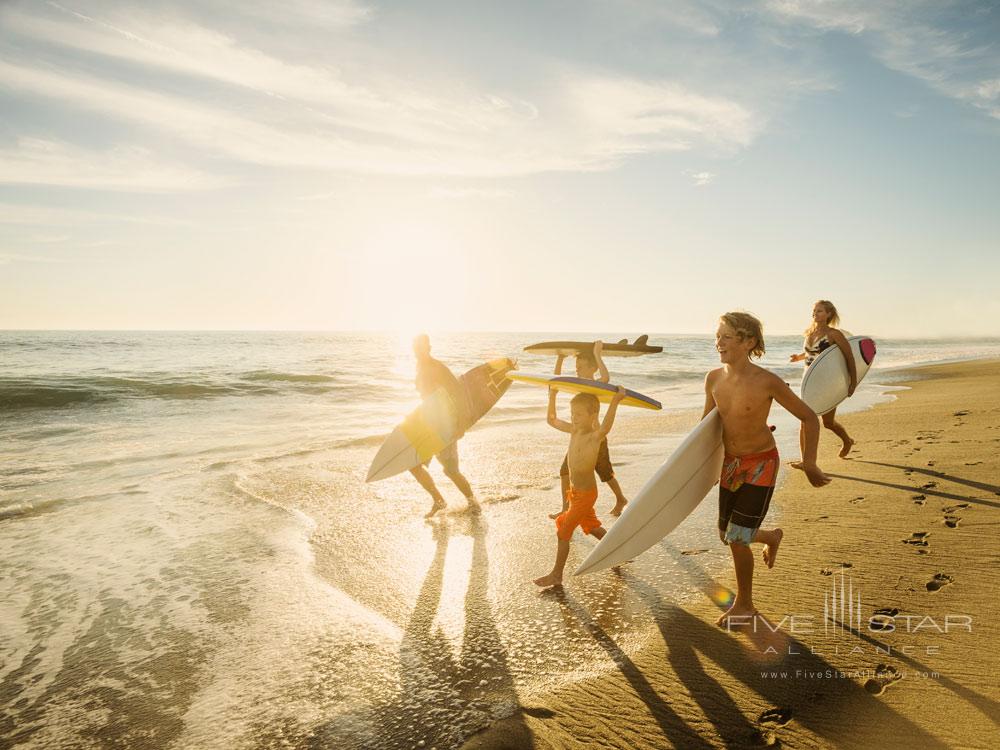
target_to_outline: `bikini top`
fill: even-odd
[[[818,354],[832,345],[832,342],[828,339],[827,335],[823,335],[810,345],[807,337],[804,342],[804,349],[807,355],[805,361],[806,366],[810,366]]]

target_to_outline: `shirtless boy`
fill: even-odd
[[[603,422],[599,424],[599,401],[595,395],[579,393],[571,401],[571,423],[561,420],[556,417],[556,390],[550,389],[547,420],[552,427],[571,435],[567,458],[569,473],[569,489],[564,495],[562,512],[554,516],[557,534],[557,553],[554,567],[548,575],[535,579],[534,583],[543,588],[560,585],[574,530],[579,525],[584,532],[601,539],[606,533],[594,511],[598,490],[594,473],[601,447],[612,428],[619,402],[625,395],[625,388],[619,387],[608,408]]]
[[[816,464],[819,418],[778,376],[752,362],[750,358],[762,356],[765,349],[761,322],[747,312],[730,312],[721,316],[716,335],[716,348],[723,366],[708,373],[705,380],[706,399],[703,417],[717,407],[722,420],[725,455],[720,481],[718,526],[721,540],[731,548],[737,582],[737,595],[731,607],[716,622],[720,625],[744,624],[758,614],[751,597],[754,560],[750,543],[764,544],[763,559],[768,568],[773,567],[783,535],[781,528],[766,530],[761,528],[773,491],[779,464],[779,457],[767,420],[772,402],[776,401],[802,422],[802,458],[800,466],[813,486],[820,487],[831,482]]]
[[[596,341],[592,351],[583,351],[576,355],[576,377],[607,383],[610,381],[609,373],[602,357],[603,341]],[[615,476],[609,453],[606,438],[601,444],[596,467],[597,476],[612,490],[616,498],[616,503],[610,514],[616,517],[620,516],[628,502]],[[562,496],[564,499],[570,487],[568,462],[565,458],[560,469]],[[559,355],[556,362],[554,374],[560,376],[565,355]]]

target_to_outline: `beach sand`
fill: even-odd
[[[549,594],[554,617],[575,616],[617,666],[617,671],[572,683],[522,700],[519,712],[469,739],[464,748],[666,748],[704,748],[753,746],[883,748],[994,747],[1000,739],[1000,668],[997,594],[1000,574],[1000,362],[976,361],[908,370],[896,400],[841,419],[858,444],[849,461],[836,458],[839,442],[828,430],[821,437],[820,465],[835,481],[825,488],[811,488],[799,472],[792,471],[776,496],[785,535],[775,569],[769,570],[756,558],[755,603],[768,622],[727,632],[714,624],[735,581],[732,571],[713,579],[691,554],[684,569],[707,595],[683,606],[662,599],[641,577],[623,568],[622,579],[648,604],[649,616],[663,636],[630,657],[575,598],[572,578],[561,593]],[[836,622],[827,622],[823,610],[832,604]]]

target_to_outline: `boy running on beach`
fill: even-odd
[[[780,528],[765,530],[760,528],[768,509],[779,465],[779,456],[767,420],[772,401],[776,401],[802,422],[803,445],[801,467],[813,486],[820,487],[831,482],[816,464],[819,418],[778,376],[751,362],[750,358],[763,356],[765,350],[762,327],[758,319],[746,312],[730,312],[721,316],[716,335],[716,348],[723,366],[708,373],[705,380],[706,399],[703,418],[717,407],[722,420],[725,455],[720,481],[718,526],[721,540],[731,548],[737,582],[737,595],[731,607],[716,621],[719,626],[733,621],[728,618],[750,618],[758,614],[752,600],[753,556],[749,544],[764,543],[763,559],[768,568],[773,568],[783,534]]]
[[[606,533],[594,511],[598,490],[595,478],[595,469],[602,444],[612,428],[619,402],[625,395],[625,389],[620,385],[607,410],[603,423],[598,424],[599,400],[592,394],[579,393],[571,399],[571,422],[567,423],[556,416],[556,391],[550,388],[547,420],[550,425],[571,435],[567,458],[569,470],[569,489],[564,495],[562,512],[554,517],[557,531],[557,553],[554,567],[548,575],[535,579],[534,583],[543,588],[561,585],[563,572],[569,551],[570,541],[577,526],[600,540]]]
[[[468,410],[466,393],[461,383],[446,365],[431,356],[431,345],[427,334],[420,334],[413,340],[413,350],[416,361],[416,372],[415,385],[422,398],[427,398],[442,386],[448,391],[459,415],[459,422],[464,421],[463,413]],[[475,498],[469,482],[459,469],[458,441],[459,435],[455,441],[436,454],[436,458],[443,468],[445,474],[466,497],[469,512],[480,513],[481,507]],[[411,474],[432,497],[433,505],[424,518],[429,518],[446,507],[446,503],[425,466],[431,462],[429,458],[426,463],[410,469]]]
[[[606,383],[610,381],[609,373],[602,357],[603,341],[596,341],[592,351],[583,351],[576,355],[576,371],[577,377]],[[624,495],[615,476],[608,449],[606,438],[601,444],[597,460],[596,469],[598,476],[613,492],[617,501],[611,512],[611,516],[620,516],[628,501]],[[565,457],[560,469],[562,496],[565,498],[570,486],[568,462]],[[553,373],[560,376],[565,355],[558,355]],[[556,514],[549,517],[554,518]]]

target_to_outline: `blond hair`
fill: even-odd
[[[834,328],[838,327],[840,320],[837,309],[831,301],[827,300],[818,300],[815,304],[821,305],[826,309],[828,317],[827,322],[827,326]],[[814,320],[805,331],[805,336],[808,338],[816,330],[817,326]]]
[[[763,334],[763,326],[759,319],[747,312],[742,311],[726,312],[720,317],[720,321],[734,329],[741,339],[754,338],[755,344],[748,354],[752,357],[760,358],[765,352],[765,346]]]

